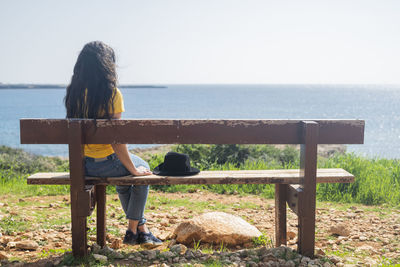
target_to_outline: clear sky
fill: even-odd
[[[88,1],[72,0],[0,0],[0,83],[68,83],[78,54],[85,43],[94,40],[102,40],[116,50],[120,83],[143,84],[192,83],[346,83],[378,84],[383,83],[400,84],[400,0],[394,0],[247,0],[131,0],[127,1],[105,0]]]

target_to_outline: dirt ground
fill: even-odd
[[[334,255],[342,258],[344,263],[363,265],[367,263],[371,265],[386,264],[400,264],[400,210],[383,206],[368,206],[318,202],[317,206],[316,245],[319,254]],[[71,242],[69,196],[45,196],[20,199],[15,196],[0,196],[0,253],[6,256],[9,261],[15,260],[30,262],[53,256],[61,255],[70,250]],[[164,193],[151,191],[149,197],[145,214],[152,232],[165,241],[165,248],[174,229],[179,223],[192,218],[207,211],[222,211],[239,216],[256,227],[269,238],[273,241],[274,235],[274,200],[266,199],[257,196],[221,195],[203,191],[199,191],[191,193]],[[140,247],[125,246],[121,243],[126,227],[126,222],[117,195],[107,195],[107,241],[109,246],[120,251],[132,251]],[[296,216],[288,211],[288,233],[289,241],[288,246],[295,248],[297,236],[297,223]],[[39,246],[36,250],[23,250],[13,247],[13,243],[23,240],[35,241]],[[95,211],[88,220],[89,228],[88,236],[90,244],[95,242]],[[339,224],[344,225],[348,233],[344,236],[331,235],[330,228]]]

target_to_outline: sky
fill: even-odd
[[[85,43],[95,40],[101,40],[114,48],[117,58],[119,80],[121,84],[306,84],[400,84],[400,0],[394,0],[178,0],[107,0],[86,1],[74,0],[0,0],[0,83],[48,83],[65,84],[69,83],[77,56]]]

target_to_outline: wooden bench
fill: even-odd
[[[28,178],[28,184],[70,184],[71,204],[72,248],[74,256],[81,257],[87,255],[87,219],[97,203],[97,243],[101,246],[106,245],[106,185],[127,185],[214,184],[275,184],[275,246],[286,245],[286,204],[298,215],[298,250],[302,255],[314,256],[316,203],[316,183],[346,183],[353,182],[354,176],[342,169],[317,169],[317,144],[362,144],[364,137],[364,121],[360,120],[111,120],[98,120],[95,127],[93,120],[67,119],[20,119],[21,144],[69,144],[70,173],[37,173]],[[135,177],[131,176],[111,178],[85,177],[83,144],[112,144],[114,143],[145,144],[301,144],[300,155],[300,169],[294,170],[203,171],[194,176],[180,177],[167,177],[155,176]]]

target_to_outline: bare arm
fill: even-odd
[[[152,174],[152,172],[143,168],[136,168],[133,163],[129,154],[129,152],[126,144],[112,144],[112,147],[114,151],[118,158],[131,174],[135,176],[141,176],[148,175]],[[112,117],[115,119],[120,119],[121,117],[121,113],[117,113]]]

